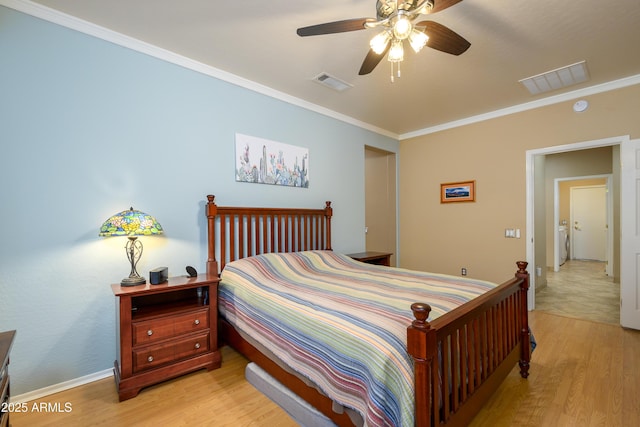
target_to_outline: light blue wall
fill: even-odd
[[[347,252],[364,250],[364,145],[371,145],[398,153],[398,141],[366,130],[24,14],[0,6],[0,297],[0,330],[18,329],[11,360],[13,394],[21,394],[111,368],[116,355],[115,299],[109,286],[129,274],[122,240],[98,238],[98,228],[108,216],[131,206],[155,215],[167,232],[162,238],[144,238],[145,250],[138,269],[143,275],[155,266],[169,266],[170,274],[181,275],[188,264],[203,272],[206,258],[204,205],[206,194],[215,194],[219,205],[235,205],[321,207],[330,199],[334,207],[333,234],[335,251]],[[234,137],[236,132],[309,148],[311,184],[309,190],[234,182]]]

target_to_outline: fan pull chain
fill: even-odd
[[[395,82],[394,71],[394,62],[391,62],[390,60],[391,68],[391,73],[390,77],[391,83],[393,83]],[[400,62],[397,62],[397,77],[399,78],[401,77]]]

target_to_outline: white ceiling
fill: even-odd
[[[375,0],[270,0],[266,1],[158,0],[36,0],[35,2],[189,58],[399,136],[435,126],[555,95],[640,75],[640,0],[465,0],[443,11],[424,17],[447,26],[471,42],[469,50],[458,57],[425,47],[420,53],[407,52],[401,67],[402,77],[390,83],[390,64],[384,59],[370,75],[359,76],[358,71],[367,52],[369,39],[377,33],[376,29],[303,38],[296,35],[296,28],[337,20],[376,16]],[[530,95],[518,80],[577,62],[587,60],[590,80],[575,86],[536,96]],[[323,71],[354,85],[349,90],[338,92],[315,83],[312,79]]]

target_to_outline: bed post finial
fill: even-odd
[[[524,261],[520,261],[516,262],[518,269],[516,273],[516,277],[519,278],[524,279],[523,287],[522,288],[526,290],[530,289],[529,288],[529,274],[527,271],[528,262]]]
[[[426,321],[432,309],[429,304],[416,302],[411,305],[411,308],[415,319],[412,323],[413,326],[419,329],[430,329],[430,324]]]
[[[326,201],[325,204],[324,212],[326,227],[326,237],[327,241],[325,250],[332,250],[331,243],[332,240],[331,235],[331,219],[333,212],[331,205],[331,201]]]
[[[218,268],[218,264],[215,257],[215,218],[217,214],[217,206],[214,201],[216,196],[212,195],[207,195],[206,213],[208,222],[208,256],[206,268],[208,274],[219,274]]]

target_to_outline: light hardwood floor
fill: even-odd
[[[530,312],[531,327],[539,344],[533,354],[529,379],[520,379],[517,368],[513,370],[496,393],[474,420],[473,427],[530,426],[640,426],[640,332],[625,330],[619,326],[571,318],[538,311]],[[296,425],[287,414],[248,384],[244,378],[245,359],[225,346],[222,368],[209,372],[203,370],[143,390],[136,398],[119,403],[113,379],[106,379],[43,398],[37,402],[71,404],[73,409],[67,413],[40,413],[31,411],[11,414],[13,427],[106,425],[111,426],[246,426],[285,427]]]
[[[110,378],[101,380],[28,403],[29,407],[35,403],[72,404],[72,411],[64,413],[48,413],[33,411],[11,414],[11,427],[68,426],[92,426],[96,425],[113,426],[254,426],[284,427],[297,425],[285,412],[249,384],[243,376],[247,360],[226,346],[222,348],[223,364],[220,369],[210,371],[202,370],[144,389],[134,398],[119,403],[114,381]]]

